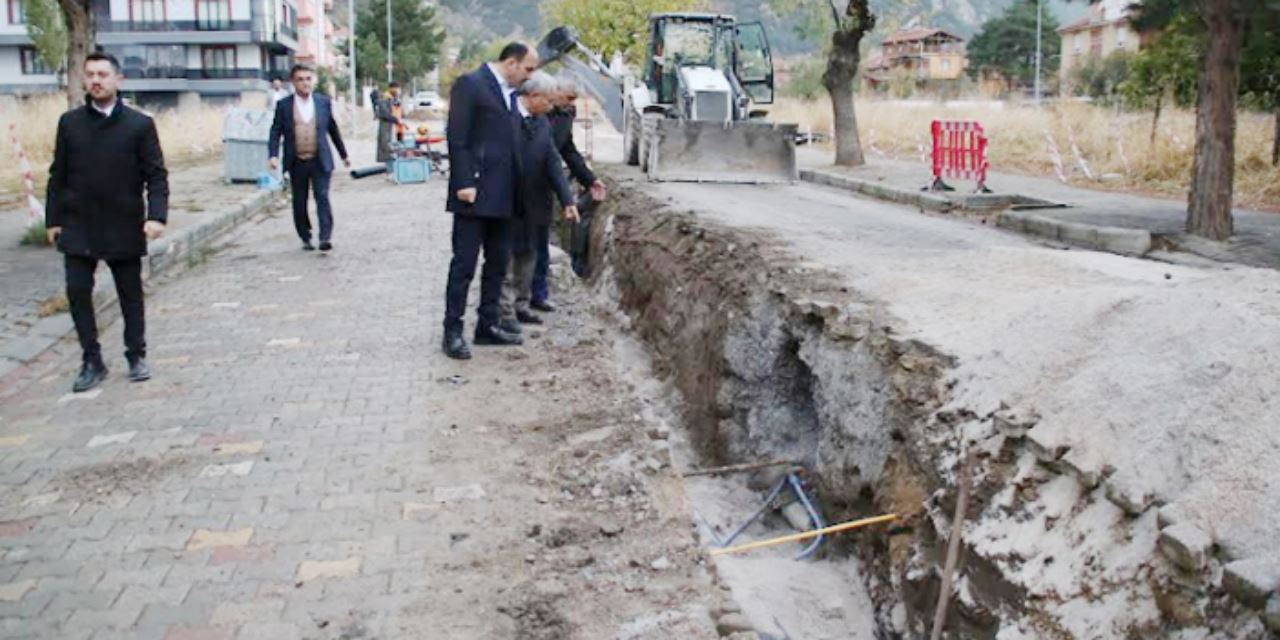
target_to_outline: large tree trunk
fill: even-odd
[[[853,93],[853,86],[860,60],[860,44],[863,37],[875,27],[875,17],[870,11],[867,0],[850,0],[832,36],[832,47],[822,81],[832,101],[836,150],[835,164],[841,166],[857,166],[866,163],[858,135]]]
[[[1197,106],[1196,141],[1187,223],[1187,232],[1215,240],[1227,240],[1233,231],[1232,210],[1234,170],[1234,147],[1236,124],[1236,101],[1239,84],[1239,68],[1246,22],[1241,0],[1199,0],[1199,11],[1208,29],[1208,47],[1200,80]]]
[[[1165,92],[1162,90],[1156,94],[1153,117],[1149,141],[1151,147],[1155,144],[1158,132],[1158,123],[1161,115]]]
[[[84,104],[85,92],[83,70],[85,59],[92,49],[95,40],[90,0],[59,0],[67,28],[67,50],[66,71],[67,75],[66,90],[68,106],[73,108]]]
[[[1273,136],[1273,141],[1272,162],[1273,166],[1280,166],[1280,106],[1278,106],[1275,111],[1275,128]]]

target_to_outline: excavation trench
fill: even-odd
[[[828,538],[814,560],[794,561],[799,544],[717,559],[713,563],[762,638],[928,638],[938,596],[957,497],[961,451],[974,452],[973,479],[945,638],[1031,638],[1154,637],[1191,629],[1215,629],[1229,637],[1263,637],[1256,615],[1223,596],[1221,588],[1191,579],[1157,551],[1157,514],[1068,463],[1059,451],[1046,451],[1025,435],[1037,419],[1008,406],[979,415],[965,406],[953,358],[913,339],[882,302],[860,295],[856,283],[803,260],[771,234],[674,209],[646,195],[643,185],[621,175],[592,229],[590,283],[603,310],[615,315],[651,363],[646,373],[662,380],[671,420],[687,438],[685,468],[786,458],[800,463],[828,524],[894,512],[897,522]],[[713,547],[758,507],[780,474],[775,469],[714,479],[690,478],[686,486],[703,546]],[[744,540],[793,532],[788,520],[774,513],[746,531]]]
[[[778,581],[833,583],[818,573],[836,570],[854,590],[868,595],[864,624],[879,638],[925,634],[936,600],[946,540],[935,532],[953,510],[955,494],[936,461],[956,456],[957,443],[944,423],[949,358],[920,343],[896,337],[888,315],[829,274],[797,266],[797,260],[763,234],[727,229],[666,207],[623,185],[593,227],[591,280],[603,303],[622,313],[631,333],[648,348],[656,375],[667,381],[677,397],[676,416],[687,434],[692,465],[707,466],[783,458],[801,462],[828,523],[897,512],[898,522],[829,539],[814,562],[792,562],[795,546],[765,556],[756,568],[719,562],[730,586]],[[705,541],[712,545],[736,518],[745,519],[782,472],[775,470],[742,474],[713,483],[689,485]],[[975,637],[994,637],[999,623],[994,611],[1021,606],[1022,594],[994,569],[970,566],[973,598],[953,604],[950,628]],[[809,625],[810,636],[796,630],[808,623],[794,621],[756,630],[769,637],[822,637],[823,624]],[[816,605],[812,614],[835,620],[851,610],[829,599]],[[790,532],[776,519],[749,532],[757,537]]]

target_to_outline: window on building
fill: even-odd
[[[203,30],[220,30],[230,28],[231,20],[231,9],[230,0],[196,0],[197,28]]]
[[[23,0],[7,0],[9,24],[18,25],[25,23],[25,13],[23,5]]]
[[[30,47],[20,47],[21,71],[23,75],[49,75],[54,73],[43,61],[39,56],[34,48]]]
[[[1126,32],[1124,28],[1118,28],[1116,31],[1116,49],[1124,49],[1126,45]]]
[[[129,0],[130,18],[130,22],[135,24],[158,23],[162,23],[166,21],[167,17],[167,10],[165,4],[165,0]]]
[[[182,45],[123,45],[105,47],[106,52],[115,56],[120,61],[124,77],[131,79],[149,78],[153,79],[186,78],[186,47]]]
[[[234,45],[224,45],[220,46],[201,46],[202,70],[205,78],[229,78],[234,77],[237,68],[236,51]]]
[[[943,58],[941,61],[941,67],[944,72],[949,72],[951,69],[951,60],[948,58]]]

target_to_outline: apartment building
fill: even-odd
[[[1129,21],[1128,10],[1131,0],[1102,0],[1090,6],[1088,13],[1080,19],[1057,29],[1061,37],[1061,54],[1060,77],[1063,86],[1070,85],[1071,71],[1086,64],[1089,60],[1104,58],[1117,51],[1137,52],[1142,44],[1139,34],[1135,31]]]
[[[140,103],[155,106],[173,106],[192,101],[228,101],[264,97],[272,77],[284,76],[297,57],[299,46],[299,13],[297,3],[317,0],[91,0],[97,34],[96,45],[120,60],[126,80],[123,89]],[[0,29],[0,93],[25,94],[56,89],[61,78],[39,61],[26,34],[21,0],[1,0],[9,5]]]

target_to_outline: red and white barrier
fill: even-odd
[[[18,160],[18,170],[24,182],[24,188],[27,204],[28,219],[27,223],[29,228],[37,225],[44,219],[44,207],[36,197],[31,166],[18,138],[16,123],[10,123],[9,128],[13,152]]]
[[[943,181],[944,177],[976,181],[979,193],[988,191],[985,184],[989,165],[987,158],[987,148],[988,142],[981,124],[973,121],[942,121],[934,120],[931,126],[932,142],[932,161],[933,181],[930,190],[952,190]]]
[[[1063,161],[1058,149],[1055,141],[1051,134],[1046,129],[1045,134],[1048,146],[1048,151],[1058,179],[1064,184],[1068,182]]]

